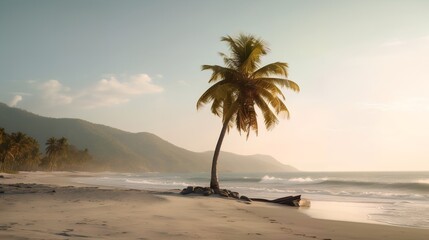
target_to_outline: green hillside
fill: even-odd
[[[190,151],[172,144],[151,133],[131,133],[103,125],[91,123],[80,119],[52,118],[44,117],[16,108],[12,108],[0,102],[0,126],[8,132],[15,132],[20,131],[34,137],[41,145],[41,150],[45,148],[44,144],[49,137],[66,137],[70,143],[81,149],[87,148],[94,157],[96,162],[97,170],[132,171],[182,172],[205,172],[210,171],[212,152],[199,153]],[[237,172],[263,172],[296,171],[293,167],[282,164],[270,156],[258,155],[244,156],[225,152],[221,152],[219,164],[220,171]]]

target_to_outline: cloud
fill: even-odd
[[[94,85],[88,86],[80,90],[73,91],[69,88],[64,86],[57,80],[50,80],[43,83],[40,87],[44,99],[55,105],[61,105],[74,104],[81,107],[92,108],[117,105],[127,103],[134,97],[146,94],[159,93],[163,91],[163,88],[153,83],[151,78],[146,74],[138,74],[135,75],[119,77],[115,75],[111,75],[98,81]]]
[[[73,98],[70,94],[70,90],[69,88],[64,86],[57,80],[51,80],[44,82],[40,87],[40,88],[43,94],[42,98],[48,101],[50,104],[55,105],[64,105],[69,104],[73,102]]]
[[[113,75],[107,78],[102,79],[95,84],[94,86],[89,88],[82,92],[81,96],[79,97],[85,107],[90,108],[100,107],[105,106],[110,106],[122,104],[129,102],[132,98],[140,95],[158,93],[162,92],[163,88],[153,83],[151,78],[146,74],[140,74],[127,77],[123,80],[119,80],[117,76]]]
[[[15,95],[11,101],[10,100],[9,106],[11,107],[15,107],[19,102],[23,100],[23,97],[20,95]]]
[[[119,81],[114,75],[107,79],[103,79],[98,82],[94,89],[95,92],[102,93],[109,93],[125,95],[137,95],[151,93],[156,93],[164,91],[160,86],[153,84],[151,78],[146,74],[141,74],[132,76],[125,81]]]

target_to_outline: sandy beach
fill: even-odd
[[[249,204],[236,200],[214,197],[192,196],[181,196],[176,190],[161,192],[110,188],[77,184],[70,180],[74,177],[92,176],[92,173],[70,173],[66,172],[48,173],[37,172],[33,173],[24,172],[17,174],[1,174],[0,183],[0,239],[152,239],[293,239],[317,239],[326,240],[353,239],[426,240],[429,235],[429,230],[380,225],[313,219],[301,213],[295,208],[255,202]]]

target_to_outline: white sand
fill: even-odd
[[[191,196],[182,196],[176,192],[152,192],[135,190],[105,189],[80,185],[71,182],[70,178],[75,176],[92,175],[89,173],[40,173],[0,174],[6,177],[0,179],[0,202],[0,239],[156,239],[314,239],[354,239],[425,240],[429,239],[429,230],[378,225],[313,219],[301,213],[295,208],[263,203],[255,203],[247,204],[240,201],[215,197]],[[35,185],[10,185],[15,183],[35,183]]]

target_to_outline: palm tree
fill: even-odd
[[[45,144],[46,146],[46,150],[45,148],[46,154],[49,157],[51,157],[55,154],[57,150],[57,145],[56,147],[57,139],[54,137],[52,137],[48,139]]]
[[[58,154],[58,143],[57,145],[58,139],[54,137],[52,137],[48,139],[45,144],[46,146],[46,150],[45,148],[48,165],[48,168],[52,171],[56,164],[56,162]]]
[[[66,164],[67,160],[68,162],[69,149],[69,145],[68,141],[65,137],[61,137],[63,138],[58,139],[57,143],[58,151],[58,158],[59,162],[57,162],[58,167],[62,167],[62,165]]]
[[[61,158],[67,158],[69,148],[69,144],[67,138],[63,137],[59,139],[58,138],[57,145],[59,156]]]
[[[201,70],[211,70],[212,74],[209,83],[215,83],[211,87],[202,94],[197,103],[197,109],[212,101],[211,109],[212,113],[222,118],[223,126],[217,142],[212,162],[210,187],[216,191],[220,189],[217,174],[217,163],[220,150],[226,131],[235,126],[240,133],[245,132],[247,139],[252,129],[258,135],[258,130],[257,113],[255,107],[259,108],[262,114],[266,128],[270,131],[278,122],[277,115],[284,113],[289,119],[289,112],[283,101],[285,98],[281,90],[283,86],[299,93],[300,87],[294,82],[287,79],[288,75],[288,64],[283,62],[276,62],[260,67],[261,57],[267,54],[269,50],[266,45],[262,40],[251,35],[245,35],[241,34],[236,39],[229,36],[223,37],[220,40],[227,43],[232,55],[220,54],[223,59],[225,66],[213,65],[203,65]]]
[[[14,168],[19,168],[20,164],[26,161],[29,154],[33,149],[33,139],[25,134],[21,132],[16,132],[18,133],[13,133],[8,136],[5,141],[2,145],[2,171],[9,170],[14,170]],[[8,165],[8,169],[7,166],[5,166]]]
[[[48,161],[48,167],[51,171],[55,169],[60,164],[61,164],[60,160],[63,160],[67,158],[69,147],[68,140],[64,137],[58,139],[54,137],[50,137],[46,142],[46,154]]]
[[[13,157],[13,153],[15,148],[15,146],[10,140],[10,135],[5,132],[4,128],[0,128],[0,172],[8,170],[6,168],[6,162],[8,158]]]
[[[6,137],[6,133],[4,129],[5,128],[0,128],[0,145],[3,144],[4,140],[5,142]]]
[[[14,170],[36,170],[40,162],[40,158],[39,145],[37,141],[37,140],[32,137],[28,136],[26,136],[24,141],[20,144],[20,153],[16,159],[15,163]]]

